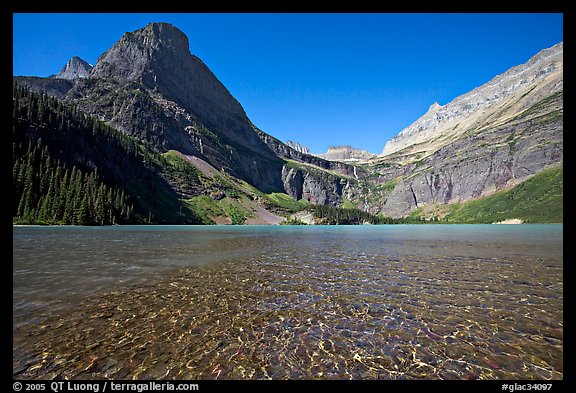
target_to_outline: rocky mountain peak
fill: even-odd
[[[355,161],[366,161],[372,158],[376,157],[376,155],[365,150],[358,149],[348,145],[344,146],[330,146],[325,154],[318,154],[317,156],[330,161],[338,161],[342,162]]]
[[[434,102],[429,108],[427,112],[435,112],[441,108],[443,107],[437,103],[439,102]]]
[[[246,128],[237,125],[239,121],[247,125],[249,121],[242,107],[204,63],[190,52],[188,38],[181,30],[167,23],[151,23],[144,27],[132,32],[125,33],[122,38],[101,56],[91,73],[91,77],[114,81],[118,83],[135,82],[139,84],[164,106],[171,102],[183,109],[196,119],[217,130]],[[232,138],[247,138],[246,133],[243,129],[237,133],[245,135],[231,135]],[[236,127],[230,127],[232,120]]]
[[[543,49],[523,64],[513,67],[473,90],[456,98],[444,106],[435,103],[431,105],[426,113],[385,144],[382,157],[416,145],[420,151],[431,151],[438,148],[468,131],[490,124],[491,118],[506,118],[495,114],[504,108],[508,108],[508,118],[514,116],[526,109],[540,99],[562,89],[563,67],[563,43],[561,42],[549,48]],[[445,142],[439,142],[440,136]]]
[[[294,141],[288,140],[287,142],[286,140],[286,145],[297,151],[301,153],[307,154],[311,154],[309,148],[299,143]]]
[[[168,47],[173,46],[184,45],[184,47],[178,49],[188,49],[188,38],[183,32],[176,27],[168,23],[160,22],[152,22],[143,28],[133,33],[134,34],[140,34],[152,40],[155,40],[159,42],[163,42],[164,46]]]
[[[131,33],[127,33],[129,40],[132,40],[138,44],[142,44],[145,50],[144,54],[149,56],[154,61],[154,57],[163,56],[167,56],[174,60],[178,59],[182,61],[189,53],[189,42],[187,36],[180,30],[171,24],[165,23],[149,23],[146,27]]]
[[[100,118],[126,133],[146,141],[158,151],[175,150],[185,154],[199,156],[215,168],[245,180],[257,187],[268,190],[281,190],[282,184],[280,180],[282,161],[266,143],[271,139],[268,135],[257,129],[250,121],[241,105],[203,62],[190,52],[189,42],[184,32],[167,23],[151,23],[140,29],[126,33],[107,51],[101,56],[90,74],[90,80],[85,83],[75,83],[66,96],[76,101],[86,113],[97,113]]]
[[[183,66],[191,56],[187,36],[181,31],[168,23],[150,23],[146,27],[132,32],[128,32],[110,49],[101,56],[93,70],[92,76],[98,78],[114,79],[123,81],[130,80],[141,81],[144,75],[151,73],[160,73],[163,63],[172,62],[175,68]]]
[[[88,77],[89,74],[93,67],[87,62],[77,56],[75,56],[70,59],[58,74],[53,77],[60,79],[64,79],[71,80]]]

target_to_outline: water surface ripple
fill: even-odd
[[[13,373],[15,378],[126,379],[563,379],[563,282],[562,225],[399,225],[366,227],[130,227],[99,228],[14,228],[13,247]]]

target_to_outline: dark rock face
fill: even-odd
[[[39,77],[33,77],[21,76],[15,78],[18,82],[29,87],[34,91],[45,92],[51,95],[61,99],[65,97],[68,92],[74,85],[73,81],[64,79],[43,78]]]
[[[109,81],[126,82],[137,82],[159,100],[160,96],[175,103],[210,128],[224,133],[233,140],[257,144],[257,139],[251,129],[249,121],[242,107],[200,59],[190,53],[188,39],[178,28],[165,23],[151,23],[144,28],[124,35],[113,47],[101,56],[93,70],[91,77]]]
[[[76,56],[73,56],[62,69],[59,74],[56,75],[55,78],[60,79],[74,80],[88,77],[93,67],[88,63],[82,59]]]
[[[268,147],[271,150],[279,157],[286,160],[291,160],[312,165],[330,172],[349,177],[354,176],[355,171],[355,167],[349,164],[340,162],[334,162],[323,159],[311,154],[304,153],[298,150],[296,150],[258,129],[256,129],[257,133],[261,139]],[[356,170],[356,174],[363,174],[364,172],[357,168]]]
[[[326,204],[338,206],[345,200],[352,200],[356,198],[357,189],[360,183],[354,179],[346,178],[318,168],[308,167],[304,165],[293,166],[285,165],[282,170],[282,177],[284,188],[286,193],[296,199],[304,199],[312,203],[319,204]]]
[[[289,168],[285,165],[282,169],[282,176],[284,188],[290,196],[298,200],[302,199],[303,195],[304,175],[302,171],[294,168]]]

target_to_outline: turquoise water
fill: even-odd
[[[389,226],[261,226],[14,227],[13,242],[14,373],[16,377],[207,378],[330,378],[535,379],[563,378],[563,225],[393,225]],[[93,341],[107,353],[86,370],[76,366],[85,362]],[[160,339],[166,337],[166,344],[141,357],[136,350]],[[168,310],[174,323],[168,326],[150,318]],[[138,318],[125,311],[137,304],[147,312]],[[42,333],[30,334],[40,324],[51,328]],[[219,343],[212,353],[197,349]],[[118,346],[130,337],[132,347]],[[134,325],[117,324],[134,317]],[[91,322],[90,334],[85,333],[87,320]]]

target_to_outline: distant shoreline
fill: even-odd
[[[184,226],[219,227],[249,227],[258,226],[281,227],[336,227],[340,226],[355,227],[363,227],[367,225],[347,225],[343,224],[337,225],[320,224],[308,225],[291,225],[287,224],[281,225],[268,224],[246,225],[216,224],[212,225],[196,224],[137,224],[93,225],[84,226],[80,225],[72,225],[68,224],[64,225],[46,224],[12,224],[12,227],[20,227],[24,228],[31,227],[88,227],[92,228],[107,227],[149,226]],[[525,223],[518,219],[510,219],[497,222],[489,223],[417,223],[395,224],[382,224],[370,225],[373,226],[382,226],[413,225],[488,225],[563,225],[563,222],[555,223]]]

